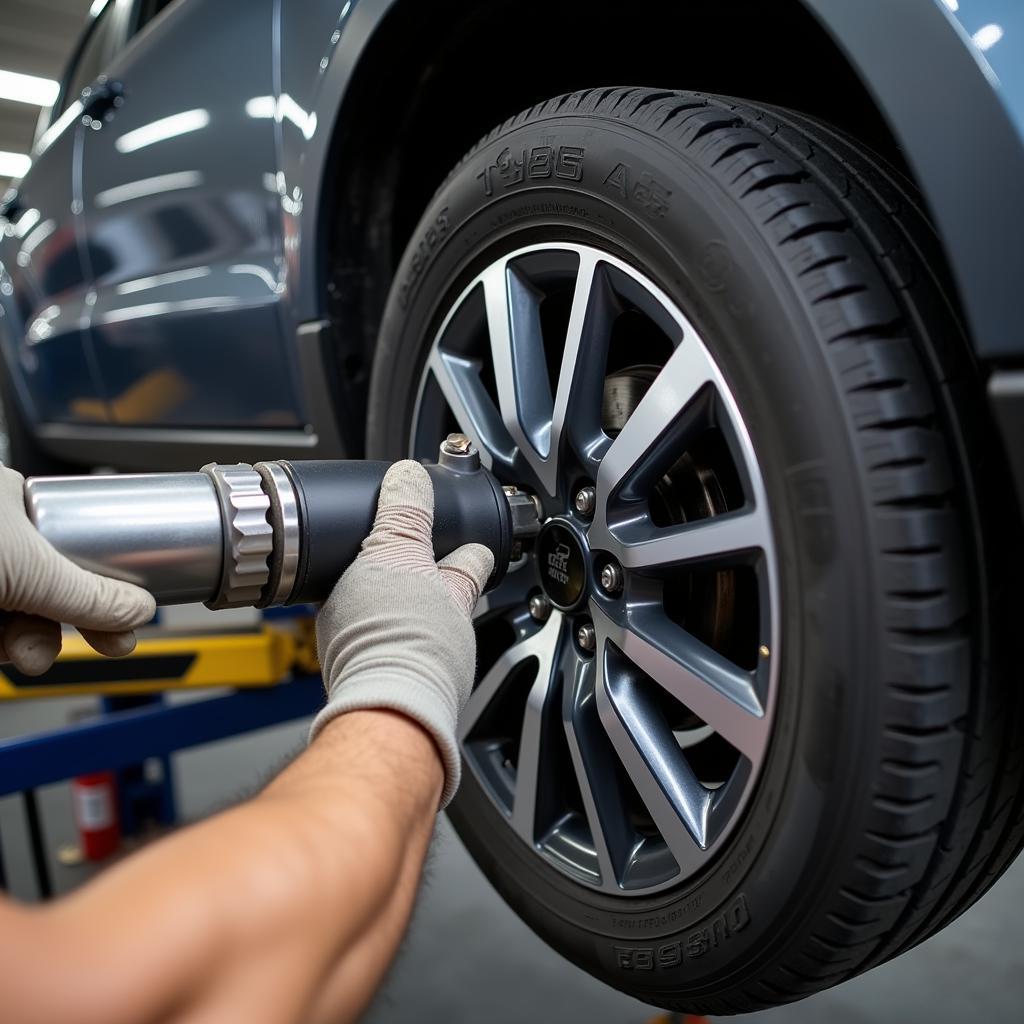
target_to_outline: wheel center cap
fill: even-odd
[[[541,584],[552,604],[563,610],[571,608],[579,602],[584,592],[587,576],[587,562],[583,542],[577,533],[561,520],[551,520],[543,526],[537,540],[537,549]]]

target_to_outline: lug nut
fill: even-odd
[[[578,645],[585,651],[592,652],[596,646],[596,632],[593,625],[590,622],[579,625],[576,636]]]
[[[609,562],[603,566],[600,573],[599,580],[601,588],[606,592],[610,594],[618,593],[621,589],[623,584],[623,576],[622,571],[619,565],[613,562]]]
[[[543,594],[536,594],[530,597],[528,605],[530,614],[533,619],[539,622],[545,621],[550,617],[551,607],[549,601]]]
[[[596,492],[594,487],[588,485],[580,489],[575,496],[574,505],[576,511],[582,515],[592,515],[595,506]]]

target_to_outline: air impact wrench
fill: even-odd
[[[279,461],[250,464],[204,466],[201,472],[30,478],[25,487],[27,513],[41,534],[69,559],[94,572],[135,583],[151,592],[159,605],[201,602],[214,609],[246,606],[265,607],[323,601],[357,553],[373,522],[381,483],[389,463],[367,461]],[[452,434],[442,443],[438,463],[426,467],[434,488],[434,553],[439,559],[467,542],[479,542],[493,551],[496,565],[487,589],[495,587],[526,541],[539,531],[539,509],[532,495],[502,485],[481,465],[478,452],[464,435]]]

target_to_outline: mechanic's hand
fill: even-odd
[[[475,669],[475,637],[471,621],[472,611],[494,565],[491,551],[479,544],[465,545],[435,564],[432,546],[433,490],[427,471],[415,461],[401,461],[390,468],[382,483],[375,523],[355,562],[349,567],[322,608],[317,623],[318,650],[329,701],[312,724],[311,739],[334,717],[349,710],[379,708],[399,711],[411,717],[431,733],[442,755],[447,778],[440,806],[445,807],[457,789],[460,777],[460,758],[456,736],[457,719],[471,692]]]
[[[38,533],[26,514],[24,498],[24,479],[20,473],[0,465],[0,663],[10,661],[24,674],[37,675],[49,669],[61,648],[61,621],[76,626],[91,646],[101,654],[116,657],[128,654],[136,647],[133,629],[149,621],[156,611],[153,596],[136,586],[90,573],[63,557]]]

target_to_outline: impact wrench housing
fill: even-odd
[[[390,462],[336,461],[282,461],[232,465],[208,464],[200,472],[32,478],[25,484],[27,514],[41,534],[65,556],[91,571],[137,584],[151,592],[159,605],[202,602],[213,608],[284,605],[323,601],[357,554],[373,523],[381,482]],[[496,587],[525,542],[539,531],[539,505],[530,494],[503,486],[481,465],[477,451],[463,435],[451,435],[441,446],[438,464],[426,466],[434,491],[434,553],[440,559],[465,543],[480,542],[493,552],[496,566],[486,589]]]

